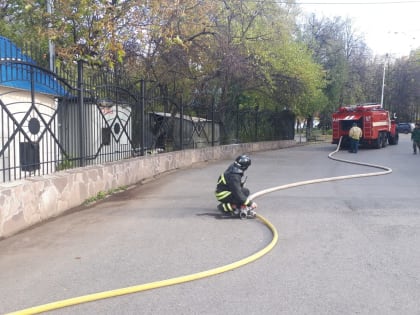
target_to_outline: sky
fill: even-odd
[[[420,0],[348,0],[296,0],[304,13],[314,13],[318,16],[334,17],[338,16],[351,19],[354,30],[359,34],[363,35],[366,43],[374,54],[383,55],[387,54],[396,57],[408,56],[412,49],[420,48]]]

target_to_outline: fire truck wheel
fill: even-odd
[[[389,144],[392,145],[397,145],[398,143],[399,137],[397,132],[394,137],[390,136],[389,140]]]
[[[388,143],[388,139],[386,133],[384,133],[383,132],[382,137],[383,135],[382,140],[383,138],[382,143],[382,147],[384,148],[386,147]]]
[[[374,148],[379,149],[381,148],[381,139],[380,134],[376,140],[375,140],[374,144]]]

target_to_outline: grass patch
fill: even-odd
[[[87,199],[83,202],[83,205],[88,205],[93,203],[104,199],[111,195],[119,192],[124,191],[127,189],[127,186],[121,186],[114,189],[111,189],[107,191],[100,191],[94,196]]]

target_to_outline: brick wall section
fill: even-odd
[[[246,153],[279,149],[297,145],[292,139],[283,141],[276,141],[228,145],[189,150],[178,151],[129,159],[121,161],[63,171],[50,175],[30,178],[23,180],[0,184],[0,239],[10,236],[35,224],[59,215],[70,209],[80,205],[89,198],[96,196],[99,192],[103,192],[120,187],[132,185],[165,172],[190,166],[195,163],[215,160],[232,159],[241,154]]]

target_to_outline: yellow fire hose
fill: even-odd
[[[138,285],[107,291],[100,292],[54,302],[29,308],[14,312],[5,314],[6,315],[19,315],[36,314],[70,306],[118,296],[144,291],[187,282],[192,281],[219,274],[235,269],[250,263],[260,258],[272,250],[278,240],[278,234],[276,228],[267,220],[262,216],[257,214],[257,218],[265,224],[270,230],[273,236],[271,242],[263,249],[248,257],[227,265],[204,271],[192,274],[154,282]],[[251,200],[261,196],[275,191],[311,184],[354,178],[370,176],[383,175],[393,171],[389,168],[377,165],[335,158],[332,156],[339,151],[341,143],[341,138],[336,150],[329,154],[329,158],[343,162],[373,167],[385,170],[379,172],[340,176],[303,181],[275,187],[260,191],[250,196]]]
[[[248,257],[230,264],[216,268],[192,274],[154,282],[118,289],[96,293],[73,298],[67,299],[33,307],[26,309],[6,314],[4,315],[12,315],[37,314],[73,305],[80,304],[97,300],[124,295],[168,286],[183,283],[208,277],[232,270],[252,262],[258,259],[270,251],[275,245],[278,239],[278,235],[274,226],[262,216],[257,215],[257,218],[263,222],[271,231],[273,235],[272,241],[266,247],[254,254]]]

